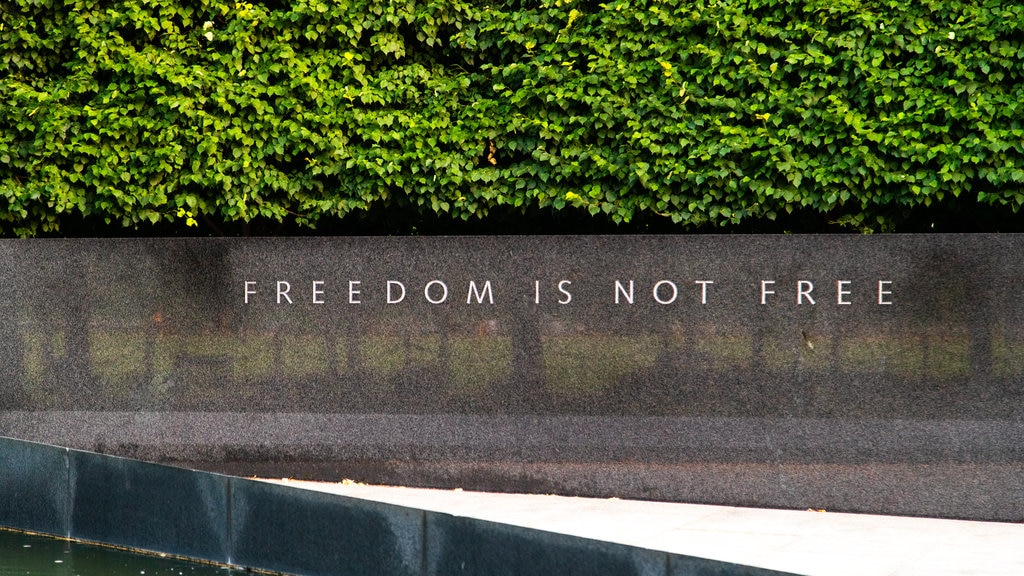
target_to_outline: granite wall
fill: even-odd
[[[743,236],[0,240],[0,435],[231,473],[589,495],[1020,521],[1024,515],[1024,371],[1024,237],[999,235]]]

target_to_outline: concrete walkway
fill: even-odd
[[[505,494],[374,486],[347,482],[337,484],[278,480],[287,485],[559,533],[800,574],[820,576],[1001,575],[1024,574],[1024,524],[961,521],[806,511],[769,510],[700,505],[536,495]]]

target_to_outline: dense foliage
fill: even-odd
[[[578,211],[617,222],[656,217],[684,228],[726,226],[781,218],[794,211],[818,213],[851,229],[886,230],[918,207],[970,200],[1016,212],[1024,201],[1024,5],[986,0],[977,2],[626,0],[507,0],[492,5],[478,0],[304,0],[258,3],[217,0],[12,0],[0,5],[0,220],[5,234],[29,235],[56,230],[67,217],[93,218],[129,227],[160,222],[271,220],[305,224],[380,209],[421,216],[475,219],[512,209]]]

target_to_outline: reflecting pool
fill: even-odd
[[[0,576],[217,576],[242,575],[245,570],[236,570],[153,555],[148,555],[45,537],[0,530]]]

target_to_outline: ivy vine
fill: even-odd
[[[66,214],[98,218],[118,227],[163,222],[194,224],[198,214],[229,222],[261,218],[310,225],[386,203],[399,209],[481,219],[497,208],[579,210],[618,222],[655,214],[685,227],[732,225],[800,210],[818,211],[853,230],[889,230],[892,212],[967,197],[1017,211],[1024,202],[1024,5],[989,1],[974,2],[653,0],[480,2],[475,0],[300,0],[288,3],[162,0],[13,0],[0,7],[0,134],[0,221],[3,233],[25,236],[55,231]]]

